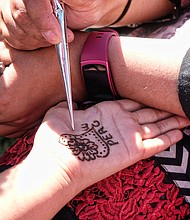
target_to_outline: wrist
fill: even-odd
[[[127,78],[127,69],[124,56],[123,57],[122,51],[120,39],[120,36],[116,36],[111,38],[108,47],[108,58],[112,74],[113,82],[119,97],[124,97],[122,94],[126,89],[125,79]],[[125,74],[122,73],[126,72],[125,73]],[[125,78],[122,77],[126,76],[125,77]]]
[[[86,41],[82,51],[80,60],[81,64],[81,71],[83,75],[84,83],[89,96],[89,100],[95,102],[99,102],[109,100],[115,100],[119,98],[112,79],[112,74],[110,68],[108,57],[108,48],[110,39],[118,34],[117,32],[111,29],[103,29],[103,30],[91,32]]]
[[[79,189],[80,183],[76,178],[72,181],[69,175],[61,168],[64,166],[59,164],[60,161],[56,160],[57,155],[53,154],[53,153],[42,150],[42,152],[38,151],[39,153],[33,152],[20,164],[16,170],[15,176],[13,172],[13,184],[12,182],[13,189],[7,187],[7,192],[11,195],[7,204],[9,204],[11,208],[14,219],[24,220],[25,219],[33,219],[40,220],[42,215],[44,219],[49,219],[51,218],[75,196],[79,193]],[[45,147],[43,142],[43,145],[37,147],[38,149],[43,146]],[[15,201],[17,205],[13,205]],[[2,200],[4,200],[2,196]],[[14,216],[18,216],[17,218]]]
[[[83,77],[81,72],[80,63],[80,58],[84,45],[89,34],[90,33],[84,32],[75,32],[74,34],[75,36],[74,41],[69,45],[70,53],[70,61],[72,77],[72,89],[73,97],[75,102],[82,102],[87,99],[87,94],[86,89],[83,82]]]
[[[68,184],[60,183],[60,178],[57,174],[57,167],[54,171],[55,165],[48,160],[47,155],[42,155],[39,157],[33,157],[32,159],[29,155],[23,162],[9,169],[1,174],[0,182],[2,191],[0,203],[1,219],[11,219],[20,220],[31,219],[40,220],[43,215],[43,219],[49,219],[53,217],[70,199],[76,195],[74,189],[73,184],[69,183]],[[44,160],[46,156],[46,163]]]

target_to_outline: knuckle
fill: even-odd
[[[28,15],[26,11],[26,10],[18,8],[14,8],[16,9],[12,11],[12,16],[15,21],[21,23],[26,24],[24,23],[28,23],[29,19],[30,20]]]
[[[20,43],[24,41],[19,42],[21,41],[19,40],[14,40],[8,39],[10,38],[5,36],[5,39],[8,44],[12,47],[16,49],[20,49],[19,50],[23,49],[23,43]],[[26,48],[26,45],[25,46]]]
[[[165,131],[165,127],[164,122],[163,124],[160,120],[158,123],[157,121],[157,126],[160,132],[160,133],[164,133]]]
[[[179,116],[174,116],[174,118],[178,127],[180,128],[183,127],[183,121],[179,120]]]
[[[166,135],[168,145],[171,146],[173,144],[170,136],[167,132],[165,135]]]

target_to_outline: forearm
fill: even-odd
[[[72,182],[68,180],[70,178],[67,178],[68,182],[66,181],[59,182],[59,179],[63,180],[62,176],[60,176],[58,167],[56,163],[49,160],[48,162],[49,157],[43,153],[43,155],[39,155],[39,158],[35,158],[31,160],[26,160],[20,164],[0,174],[0,194],[1,192],[0,201],[0,207],[1,219],[6,220],[31,220],[52,219],[55,214],[73,197],[77,194],[76,189],[77,187],[73,188]]]
[[[181,44],[177,49],[177,43],[171,40],[145,39],[123,37],[121,38],[112,38],[110,42],[110,63],[115,83],[117,90],[121,97],[127,97],[138,101],[150,106],[161,109],[184,116],[178,96],[178,76],[183,58],[188,48],[186,47],[182,48]]]
[[[125,15],[121,20],[114,25],[114,26],[118,26],[120,27],[125,26],[131,24],[138,24],[157,19],[164,17],[168,15],[172,14],[174,6],[173,6],[169,0],[159,0],[161,1],[154,0],[147,2],[147,0],[133,0],[130,5],[130,6]],[[122,13],[121,9],[120,8],[120,13]],[[125,2],[126,5],[128,0],[126,1]],[[123,8],[122,11],[124,8],[123,6]]]
[[[130,3],[129,0],[122,0],[114,1],[106,0],[108,1],[104,1],[104,3],[96,2],[96,4],[104,4],[101,8],[97,7],[97,11],[95,11],[91,14],[94,16],[94,24],[89,27],[96,27],[94,28],[110,26],[119,27],[120,27],[132,24],[138,24],[157,19],[159,19],[168,15],[172,14],[174,7],[170,1],[171,0],[159,0],[161,1],[153,0],[147,3],[147,0],[132,0]],[[123,12],[126,6],[126,8],[127,8],[121,19],[117,20]],[[74,24],[70,24],[71,26]]]
[[[109,61],[116,89],[121,97],[137,100],[145,104],[178,114],[183,115],[178,98],[177,88],[179,71],[182,60],[188,48],[184,41],[182,44],[173,40],[162,40],[121,37],[112,37],[109,46]],[[31,127],[36,125],[38,119],[42,117],[49,108],[62,100],[66,100],[64,85],[60,70],[56,52],[54,46],[47,48],[34,51],[18,51],[11,48],[7,48],[3,42],[0,44],[2,53],[2,61],[5,62],[5,54],[10,54],[8,65],[0,79],[1,93],[0,99],[1,103],[0,110],[0,128],[1,136],[10,135],[15,137],[17,133],[21,134]],[[83,82],[80,66],[80,58],[82,50],[89,33],[83,32],[76,32],[74,41],[69,45],[70,55],[73,102],[82,102],[88,99],[88,95]],[[18,87],[20,92],[18,94]]]
[[[187,50],[187,45],[182,48],[182,44],[177,48],[177,44],[172,40],[166,40],[123,37],[112,37],[109,46],[109,61],[116,89],[120,96],[124,98],[130,98],[150,106],[168,111],[180,115],[184,116],[178,96],[178,76],[183,58]],[[79,45],[78,52],[74,52],[79,56],[81,52],[88,34],[88,33],[76,34],[76,41],[72,46],[71,48],[76,49],[76,42]],[[79,57],[74,59],[76,62],[71,61],[73,68],[72,75],[75,71],[80,72]],[[79,94],[75,88],[79,86],[75,86],[76,80],[73,81],[74,99]],[[83,89],[83,96],[81,96],[83,101],[86,97],[87,93]],[[81,80],[80,86],[84,89],[84,85]]]

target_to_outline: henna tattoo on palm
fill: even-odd
[[[72,153],[78,157],[81,161],[89,161],[94,160],[97,158],[103,158],[108,156],[110,151],[110,146],[112,146],[118,144],[118,142],[113,140],[113,136],[102,126],[101,126],[100,122],[96,120],[89,126],[89,124],[85,123],[81,125],[83,133],[79,135],[67,134],[62,134],[59,139],[59,143],[60,143],[65,146],[72,150]]]

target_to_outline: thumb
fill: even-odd
[[[61,40],[61,30],[60,25],[57,19],[54,14],[53,10],[52,5],[49,0],[24,0],[24,3],[29,16],[32,21],[42,35],[48,42],[52,44],[56,44],[60,42]]]

